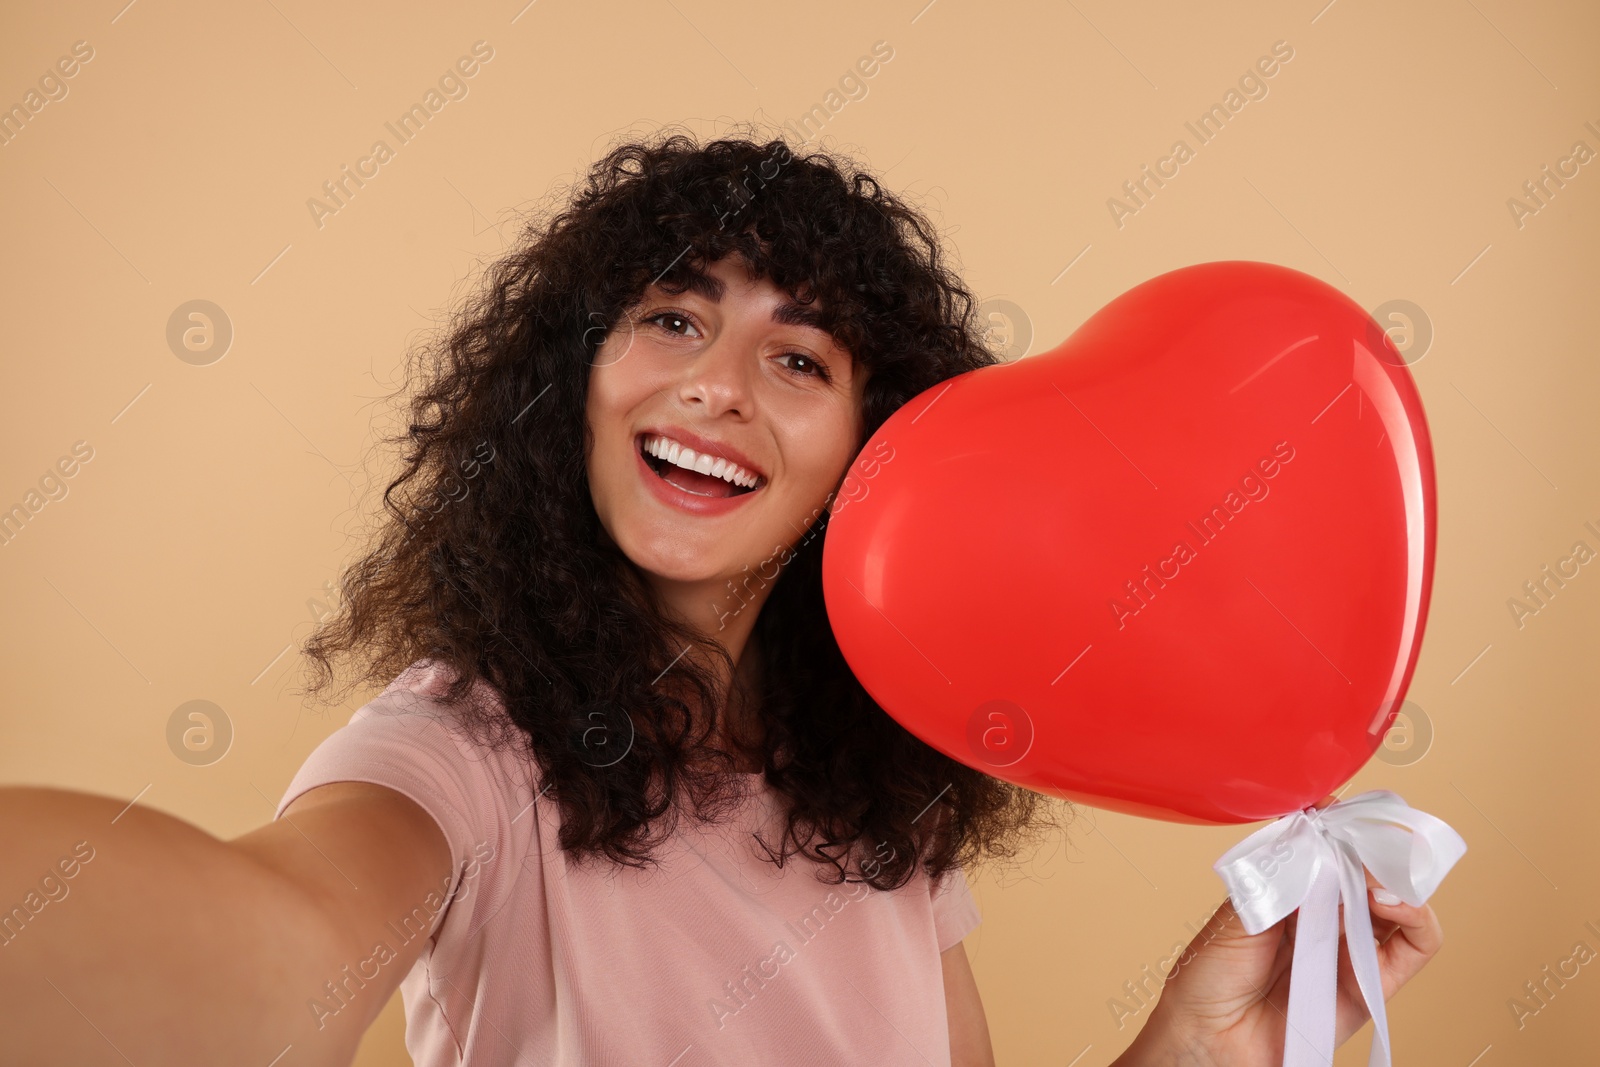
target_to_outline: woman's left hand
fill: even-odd
[[[1247,934],[1230,901],[1226,898],[1174,967],[1145,1026],[1118,1064],[1226,1064],[1230,1067],[1278,1067],[1282,1064],[1297,911],[1259,934]],[[1385,1002],[1438,953],[1443,941],[1442,927],[1432,908],[1376,902],[1371,889],[1379,883],[1367,872],[1368,897]],[[1341,1045],[1370,1018],[1341,933],[1338,955],[1338,991],[1336,1043]],[[1335,800],[1331,794],[1315,805],[1322,809]]]

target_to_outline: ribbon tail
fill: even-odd
[[[1339,871],[1344,908],[1345,939],[1354,974],[1373,1023],[1373,1034],[1367,1067],[1391,1067],[1391,1054],[1381,976],[1370,912],[1367,905],[1367,887],[1361,859],[1346,842],[1335,841],[1340,856]]]
[[[1340,889],[1340,865],[1331,854],[1318,857],[1317,869],[1306,897],[1299,907],[1290,980],[1283,1067],[1329,1067],[1333,1064],[1336,1041],[1337,972],[1339,931],[1338,912]]]

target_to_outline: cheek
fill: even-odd
[[[600,388],[601,384],[596,376],[591,375],[586,398],[585,417],[590,439],[587,447],[586,458],[592,475],[596,453],[601,449],[606,438],[605,431],[605,410],[604,395]]]
[[[614,437],[634,402],[633,395],[638,392],[621,364],[594,367],[591,371],[586,396],[586,417],[595,437],[595,447],[602,449],[615,444]]]
[[[608,480],[616,477],[613,473],[622,457],[622,449],[619,443],[624,426],[623,419],[626,413],[616,392],[617,381],[601,367],[591,372],[586,399],[585,412],[590,438],[586,454],[587,471],[592,490],[598,491]]]
[[[855,453],[835,448],[824,455],[808,456],[804,469],[795,479],[796,488],[802,492],[809,507],[821,503],[828,494],[843,494],[841,483],[846,481],[852,472],[851,463]]]
[[[789,442],[783,451],[788,460],[785,468],[795,489],[814,505],[830,493],[842,493],[841,484],[852,472],[852,463],[857,457],[856,444],[865,425],[859,411],[835,410],[823,417],[807,419],[803,428],[784,435]],[[825,447],[818,449],[818,442],[824,443]]]

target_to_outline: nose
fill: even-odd
[[[748,347],[734,332],[716,338],[698,352],[685,370],[678,391],[678,399],[684,409],[698,411],[703,418],[714,418],[727,413],[746,418],[751,412],[752,404]]]

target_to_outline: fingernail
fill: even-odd
[[[1373,898],[1377,903],[1388,906],[1396,905],[1401,903],[1401,899],[1396,895],[1384,889],[1378,888],[1373,889]]]

